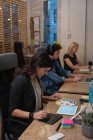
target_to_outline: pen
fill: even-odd
[[[57,131],[58,131],[61,125],[61,124],[60,122],[56,130]]]

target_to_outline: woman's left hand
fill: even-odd
[[[74,82],[79,81],[83,78],[79,76],[75,76],[73,79]]]
[[[54,94],[48,97],[50,97],[50,100],[55,101],[59,100],[60,98],[59,93],[56,93]]]

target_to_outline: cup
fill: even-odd
[[[90,71],[91,69],[91,67],[93,63],[91,62],[93,61],[89,61],[88,63]]]

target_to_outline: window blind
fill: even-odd
[[[14,46],[14,42],[19,41],[20,43],[20,41],[24,43],[24,53],[26,54],[28,52],[27,43],[27,3],[21,0],[0,0],[0,53],[6,52],[10,52],[13,51]]]

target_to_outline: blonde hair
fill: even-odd
[[[75,48],[79,47],[79,44],[75,42],[72,42],[69,46],[67,50],[67,52],[68,54],[72,52],[73,48]]]

